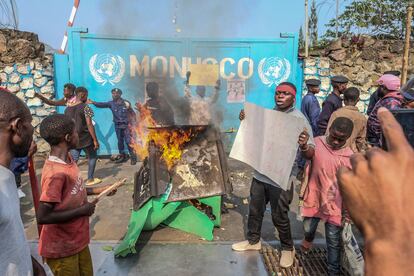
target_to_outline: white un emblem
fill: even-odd
[[[91,74],[96,81],[102,85],[104,85],[108,82],[113,85],[121,80],[125,72],[125,62],[121,56],[117,55],[108,54],[108,53],[106,54],[96,54],[91,57],[89,61],[89,69]]]
[[[291,71],[291,65],[288,60],[284,58],[274,57],[266,58],[261,60],[258,66],[258,73],[261,80],[263,84],[269,87],[273,85],[278,85],[282,82],[287,81],[290,75]]]

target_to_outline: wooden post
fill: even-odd
[[[408,70],[410,43],[411,29],[411,25],[413,13],[413,7],[410,5],[407,10],[406,28],[405,39],[404,51],[403,55],[402,70],[401,81],[401,85],[404,85],[407,79],[407,74]]]
[[[32,157],[29,157],[28,169],[33,199],[33,203],[35,211],[36,219],[36,223],[37,221],[37,217],[39,205],[40,196],[40,192],[38,183],[35,171],[34,163]],[[37,226],[39,237],[42,229],[41,225],[37,224]]]

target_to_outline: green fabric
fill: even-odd
[[[214,214],[216,218],[213,222],[215,227],[220,227],[221,223],[221,196],[215,196],[211,197],[198,199],[200,202],[212,207],[213,213]]]
[[[181,230],[185,232],[191,233],[210,241],[213,240],[213,232],[214,226],[219,227],[221,222],[221,196],[216,196],[207,198],[199,199],[199,201],[212,207],[216,220],[212,221],[209,217],[187,202],[175,202],[165,203],[169,193],[170,189],[160,197],[151,199],[137,211],[132,211],[128,227],[128,231],[120,245],[115,250],[115,257],[124,257],[130,254],[136,254],[135,245],[143,229],[144,231],[152,230],[162,223],[170,227]]]
[[[124,238],[122,242],[115,250],[115,257],[124,257],[131,253],[133,254],[136,253],[135,245],[140,235],[146,221],[149,212],[152,207],[152,199],[151,199],[137,211],[132,211],[129,222],[128,227],[127,233]]]
[[[166,199],[161,197],[162,198],[156,198],[152,200],[152,205],[153,205],[152,209],[150,209],[148,214],[147,219],[143,228],[146,231],[153,230],[164,221],[173,214],[176,210],[182,203],[180,202],[173,202],[165,204],[164,203]]]
[[[177,211],[168,218],[164,223],[166,225],[173,228],[181,230],[185,232],[191,233],[210,241],[213,240],[213,235],[214,223],[210,220],[208,216],[201,212],[196,208],[188,203],[184,202]]]

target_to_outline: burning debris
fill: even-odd
[[[232,188],[227,171],[227,160],[219,133],[213,126],[205,125],[170,125],[161,123],[156,120],[156,112],[161,111],[156,109],[151,110],[148,105],[136,103],[140,113],[138,123],[133,130],[134,136],[132,146],[143,162],[143,164],[135,175],[134,186],[134,206],[126,236],[123,242],[116,250],[116,256],[124,256],[130,253],[136,253],[135,245],[142,230],[153,230],[161,223],[170,227],[197,235],[206,240],[213,240],[213,228],[221,225],[221,195],[231,192]]]

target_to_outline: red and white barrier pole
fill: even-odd
[[[79,6],[80,0],[74,0],[74,3],[70,16],[67,26],[70,27],[72,27],[76,16],[77,11]],[[66,52],[65,51],[67,45],[68,39],[67,35],[67,31],[66,30],[59,52],[60,53],[62,54]]]

